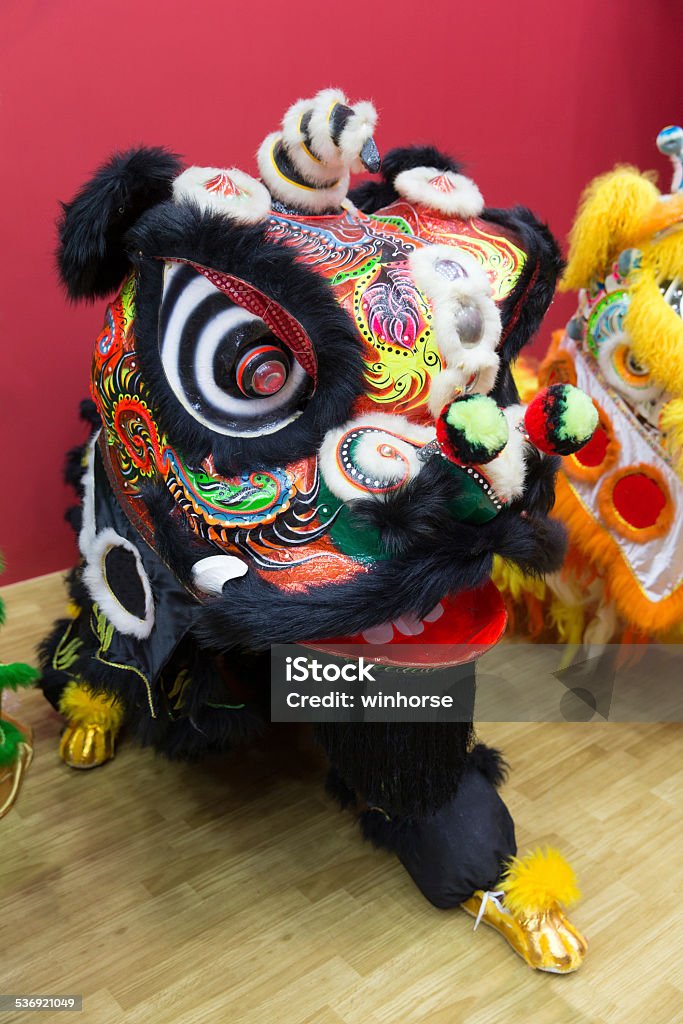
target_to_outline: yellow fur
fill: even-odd
[[[663,298],[657,282],[670,281],[683,273],[683,231],[679,230],[665,238],[643,247],[641,266],[630,292],[631,298],[624,325],[630,336],[634,357],[649,369],[653,378],[676,397],[683,396],[683,321]]]
[[[537,849],[523,857],[512,859],[500,885],[505,894],[504,904],[515,916],[525,916],[546,911],[556,902],[566,908],[581,898],[574,871],[557,850],[549,847],[544,850]]]
[[[612,264],[623,250],[631,247],[638,236],[642,222],[655,206],[660,194],[651,177],[630,166],[621,166],[594,179],[587,187],[583,194],[578,214],[571,231],[568,264],[560,285],[560,290],[567,291],[587,287],[593,278],[602,278],[610,269]]]
[[[514,365],[512,369],[514,381],[519,393],[522,404],[528,404],[538,392],[539,388],[537,369],[536,365],[529,359],[525,357],[521,357]]]
[[[59,710],[70,723],[76,725],[98,725],[114,732],[118,732],[123,721],[124,709],[123,705],[117,698],[90,690],[85,684],[77,682],[70,682],[66,687],[59,701]]]
[[[541,601],[545,599],[547,588],[544,579],[524,574],[521,569],[514,564],[503,560],[503,559],[495,555],[492,578],[498,589],[509,594],[513,601],[517,602],[527,594],[531,594]]]
[[[581,645],[585,623],[585,607],[580,604],[569,605],[564,603],[558,598],[554,596],[551,601],[548,614],[549,620],[556,631],[558,642],[571,646]]]
[[[667,403],[662,410],[660,418],[660,425],[664,438],[664,442],[674,461],[674,466],[678,474],[683,478],[683,399],[677,398]]]

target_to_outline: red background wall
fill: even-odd
[[[353,100],[372,97],[381,115],[376,137],[380,150],[411,141],[432,141],[464,159],[490,205],[508,205],[522,201],[546,217],[559,239],[565,239],[580,191],[589,178],[619,160],[659,169],[668,186],[669,168],[653,147],[659,127],[683,119],[683,93],[679,68],[680,0],[576,0],[571,4],[504,0],[407,2],[378,0],[348,6],[309,0],[208,3],[204,0],[2,0],[0,7],[1,257],[0,290],[0,477],[4,492],[0,515],[0,545],[8,561],[3,583],[63,568],[75,560],[76,548],[62,514],[72,495],[60,479],[64,452],[84,438],[76,407],[87,391],[91,347],[102,321],[103,306],[69,307],[57,284],[52,262],[58,198],[67,199],[110,151],[142,142],[167,145],[196,165],[238,165],[254,174],[256,147],[291,102],[329,85],[341,86]],[[551,310],[538,346],[572,313],[572,298],[562,298]]]

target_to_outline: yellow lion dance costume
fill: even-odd
[[[625,165],[595,179],[585,190],[570,237],[568,265],[560,288],[579,291],[578,309],[565,331],[556,333],[537,380],[529,367],[521,367],[519,383],[522,399],[537,386],[562,381],[578,385],[593,398],[599,413],[599,427],[590,443],[565,459],[559,476],[554,514],[568,526],[569,549],[563,570],[544,580],[534,580],[499,562],[497,582],[505,592],[516,632],[540,640],[579,644],[683,640],[683,165],[683,128],[668,127],[657,136],[658,149],[672,158],[675,170],[672,194],[660,194],[652,176]]]

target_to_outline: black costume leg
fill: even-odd
[[[476,889],[494,889],[507,860],[516,854],[514,823],[496,788],[504,779],[505,765],[499,752],[481,745],[472,746],[472,721],[458,722],[383,724],[379,723],[325,724],[318,726],[318,735],[332,762],[326,788],[344,806],[363,806],[359,821],[364,836],[376,844],[394,851],[424,895],[437,907],[452,907],[469,898]],[[474,665],[468,665],[452,671],[461,685],[473,685]]]

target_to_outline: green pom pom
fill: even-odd
[[[557,428],[557,436],[560,440],[573,441],[589,440],[598,425],[598,412],[590,397],[583,391],[575,387],[568,386],[563,396],[563,407],[559,424]]]
[[[483,395],[473,395],[464,400],[454,401],[449,407],[445,417],[448,425],[459,434],[471,445],[484,449],[489,453],[498,454],[505,446],[509,436],[509,430],[506,418],[493,399]]]
[[[0,717],[0,766],[11,764],[17,757],[19,745],[26,742],[26,738],[17,727]]]

